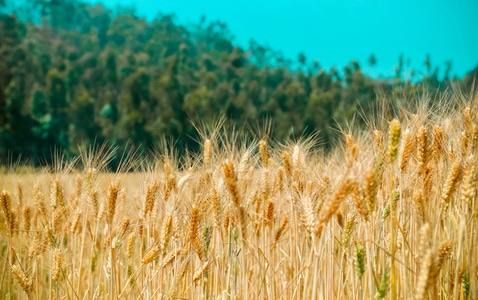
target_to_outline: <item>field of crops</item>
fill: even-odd
[[[475,102],[464,102],[455,109],[446,106],[444,100],[430,109],[403,110],[394,118],[383,114],[371,121],[368,132],[358,132],[353,125],[343,131],[343,143],[329,154],[319,150],[320,134],[307,139],[276,141],[265,134],[254,142],[241,142],[232,131],[217,127],[200,129],[203,145],[202,154],[178,158],[170,151],[159,152],[153,162],[144,163],[127,154],[118,173],[105,172],[105,166],[115,149],[88,150],[75,162],[67,163],[59,158],[50,171],[15,172],[13,167],[0,174],[0,298],[6,299],[333,299],[478,299],[478,111]]]

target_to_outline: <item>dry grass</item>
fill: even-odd
[[[0,298],[17,299],[355,299],[478,299],[478,124],[476,103],[468,102],[456,110],[445,109],[438,113],[421,109],[409,113],[404,110],[398,118],[359,134],[344,132],[344,145],[328,155],[315,151],[313,139],[275,144],[266,135],[255,143],[246,145],[234,140],[234,134],[222,133],[220,128],[202,133],[204,152],[196,157],[184,159],[184,168],[176,170],[177,160],[168,151],[142,171],[109,173],[101,171],[114,150],[85,153],[81,158],[85,167],[82,171],[60,160],[52,172],[8,173],[0,176],[1,203],[0,220]],[[127,157],[121,171],[127,170],[135,160]]]

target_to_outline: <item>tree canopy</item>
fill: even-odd
[[[449,78],[451,61],[445,67],[445,76],[439,77],[439,68],[432,66],[430,57],[426,58],[426,74],[420,82],[407,80],[412,74],[403,73],[403,56],[399,60],[395,78],[373,79],[363,73],[358,62],[353,61],[342,70],[322,68],[318,61],[311,61],[302,52],[298,55],[296,64],[279,52],[251,41],[248,50],[236,45],[232,34],[223,22],[202,20],[195,25],[185,26],[176,23],[173,15],[160,14],[151,22],[126,9],[110,10],[101,5],[94,6],[75,0],[29,0],[22,9],[0,14],[0,139],[0,158],[4,161],[9,157],[31,157],[35,163],[44,160],[48,161],[53,149],[62,149],[67,156],[77,154],[79,144],[89,145],[106,141],[119,146],[132,142],[144,153],[153,148],[158,141],[165,138],[175,140],[179,151],[197,148],[196,132],[189,119],[198,118],[207,124],[224,115],[228,122],[240,124],[266,118],[272,122],[272,137],[279,139],[311,133],[318,129],[325,146],[332,141],[337,129],[351,120],[359,108],[363,112],[373,110],[378,98],[377,91],[400,95],[406,99],[418,93],[442,91],[453,84],[466,91],[471,88],[477,68],[463,79]],[[368,62],[372,66],[376,64],[376,57],[372,54]]]

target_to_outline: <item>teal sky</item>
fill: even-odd
[[[309,62],[317,58],[324,68],[335,66],[340,68],[356,58],[368,75],[392,76],[400,54],[404,54],[405,62],[410,59],[411,65],[419,74],[425,70],[424,61],[428,52],[431,56],[432,66],[439,66],[442,74],[445,68],[444,63],[451,59],[453,64],[451,75],[462,76],[478,65],[478,0],[403,0],[399,1],[385,0],[297,0],[293,1],[271,0],[244,0],[240,1],[226,0],[104,0],[100,1],[90,0],[90,2],[101,2],[111,9],[117,5],[129,6],[134,5],[138,15],[151,19],[159,13],[174,13],[177,17],[177,22],[185,25],[198,22],[203,14],[209,20],[220,20],[226,23],[239,45],[246,46],[251,38],[283,53],[288,58],[295,60],[301,51],[305,53]],[[368,68],[367,60],[372,53],[377,57],[377,67]]]

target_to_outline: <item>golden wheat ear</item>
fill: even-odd
[[[114,217],[116,211],[118,196],[120,189],[120,183],[119,181],[115,181],[110,183],[108,190],[106,205],[106,209],[107,213],[106,218],[107,222],[111,229],[113,223]]]
[[[390,122],[389,129],[388,150],[388,155],[390,159],[391,163],[395,161],[397,157],[399,143],[400,139],[401,129],[401,125],[399,119],[395,119]]]
[[[27,275],[20,267],[16,265],[12,265],[11,268],[13,274],[18,283],[25,293],[30,297],[30,295],[34,290],[34,283],[32,278],[28,276]]]

